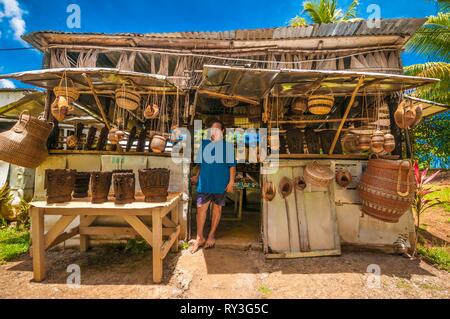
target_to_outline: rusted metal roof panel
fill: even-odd
[[[202,40],[248,41],[267,40],[276,40],[299,39],[314,38],[366,36],[388,35],[411,36],[417,29],[423,25],[426,19],[419,18],[417,19],[389,19],[381,20],[381,24],[380,28],[370,26],[366,20],[325,24],[317,24],[299,27],[286,27],[246,30],[235,30],[219,32],[180,32],[139,34],[135,33],[119,33],[113,34],[95,33],[71,33],[52,31],[41,31],[28,34],[24,36],[24,40],[39,48],[41,48],[49,44],[56,44],[64,37],[70,36],[70,40],[74,42],[82,42],[84,37],[88,36],[105,37],[105,41],[116,38],[163,39]]]

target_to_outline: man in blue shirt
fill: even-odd
[[[211,248],[215,246],[215,234],[221,218],[222,208],[225,204],[225,197],[227,192],[233,192],[236,172],[236,163],[234,153],[234,145],[225,141],[223,136],[224,132],[224,125],[219,121],[213,121],[210,130],[211,137],[210,140],[203,140],[202,145],[197,154],[195,162],[199,164],[200,168],[197,174],[192,177],[192,182],[197,184],[197,239],[192,243],[191,252],[194,253],[202,247]],[[205,240],[203,232],[209,206],[212,205],[212,214],[211,229],[206,240]]]

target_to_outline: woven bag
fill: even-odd
[[[6,132],[0,133],[0,160],[23,167],[34,168],[38,167],[48,156],[48,152],[46,143],[53,127],[53,123],[48,123],[30,116],[29,111],[25,111],[21,113],[18,121],[13,128]]]
[[[136,110],[140,104],[141,98],[140,94],[130,89],[120,88],[115,91],[115,98],[117,106],[124,109],[131,110]]]

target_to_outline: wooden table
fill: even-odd
[[[135,203],[123,205],[116,205],[111,201],[101,204],[93,204],[85,200],[74,200],[68,203],[60,204],[48,204],[44,201],[32,202],[30,210],[32,226],[32,248],[34,280],[40,282],[46,278],[45,251],[58,244],[77,235],[80,235],[80,250],[84,253],[89,247],[89,236],[94,235],[139,235],[152,247],[153,273],[153,282],[161,283],[163,271],[163,261],[171,248],[175,253],[178,249],[178,238],[180,233],[179,214],[181,203],[181,193],[171,193],[166,202],[158,203],[145,203],[141,197]],[[113,227],[91,226],[98,216],[112,216],[121,217],[132,227]],[[45,215],[57,215],[62,217],[45,233],[44,226],[44,219]],[[74,221],[77,216],[81,217],[79,226],[66,231],[67,227]],[[152,224],[150,228],[138,217],[151,216]]]

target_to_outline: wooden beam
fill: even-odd
[[[85,73],[82,74],[86,80],[91,90],[92,94],[94,98],[98,108],[100,112],[104,122],[107,128],[110,129],[111,127],[108,120],[103,107],[98,97],[95,89],[93,85],[92,81],[89,76]]]
[[[198,93],[207,95],[218,98],[230,99],[234,99],[239,101],[253,105],[259,105],[259,101],[257,101],[244,97],[235,95],[231,96],[224,94],[216,92],[214,92],[204,89],[198,89],[197,91]]]
[[[165,258],[168,253],[170,249],[176,242],[179,236],[180,232],[180,226],[179,224],[176,228],[176,230],[170,234],[168,240],[166,240],[163,244],[161,248],[161,254],[160,258],[163,259]]]
[[[158,247],[153,247],[153,235],[151,230],[136,216],[132,216],[132,215],[128,216],[124,215],[124,219],[134,228],[137,233],[139,233],[146,242],[155,249],[158,249]]]
[[[340,119],[330,119],[310,120],[289,120],[271,121],[271,124],[275,123],[284,124],[302,124],[323,123],[331,123],[340,122],[344,119],[338,118]],[[348,118],[344,121],[347,122],[351,122],[366,121],[370,119],[368,118]]]
[[[51,249],[51,248],[56,246],[61,243],[79,234],[79,227],[75,227],[71,229],[70,230],[63,233],[58,236],[47,249]]]
[[[53,226],[47,233],[45,236],[45,249],[48,249],[56,239],[70,224],[74,220],[76,216],[62,216]]]
[[[347,106],[347,108],[342,119],[337,131],[330,149],[329,155],[332,155],[334,152],[334,150],[339,139],[340,134],[345,123],[347,119],[351,109],[353,105],[357,94],[361,86],[363,85],[365,77],[361,76],[359,79],[357,84],[353,92],[350,100]]]

